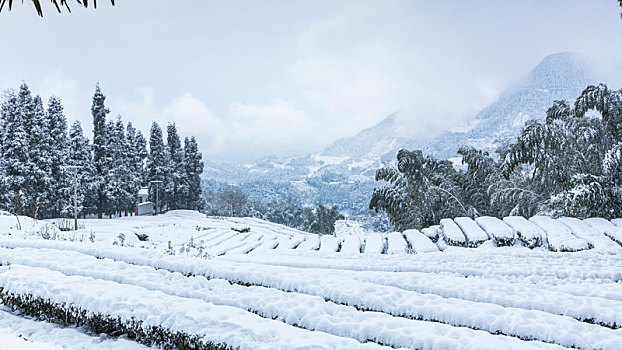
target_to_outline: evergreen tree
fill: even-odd
[[[135,136],[134,149],[137,156],[137,164],[136,162],[137,170],[137,174],[141,176],[139,176],[140,184],[145,185],[149,183],[148,176],[148,172],[145,166],[145,161],[149,154],[147,147],[147,143],[145,138],[141,131],[137,129]]]
[[[96,212],[96,206],[97,200],[95,183],[93,180],[95,170],[92,161],[92,148],[88,140],[83,134],[81,123],[76,120],[71,126],[69,133],[69,143],[68,164],[80,167],[77,172],[78,194],[77,200],[78,208],[78,212],[83,216],[90,212]]]
[[[309,232],[325,235],[329,235],[333,234],[335,229],[334,225],[336,221],[344,219],[344,215],[340,214],[337,207],[328,208],[320,204],[314,211],[306,207],[304,211],[307,213],[307,221],[302,229]]]
[[[8,100],[5,107],[4,118],[6,123],[3,156],[5,160],[6,168],[7,182],[6,187],[9,193],[9,206],[14,213],[19,214],[31,214],[32,195],[36,189],[36,184],[33,183],[31,173],[34,167],[31,158],[32,153],[30,149],[32,137],[31,136],[32,130],[35,123],[35,104],[30,91],[26,83],[22,83],[16,97],[9,96]]]
[[[137,207],[137,194],[141,186],[144,182],[144,161],[148,154],[146,148],[146,143],[142,133],[133,127],[132,123],[128,122],[126,131],[128,160],[128,173],[130,174],[128,192],[134,195],[130,195],[126,210],[133,212]]]
[[[51,152],[51,137],[48,122],[41,98],[38,95],[33,98],[34,112],[33,117],[30,121],[29,144],[28,150],[30,154],[29,158],[27,182],[28,189],[27,196],[29,198],[30,206],[29,214],[36,218],[41,218],[47,215],[47,209],[51,207],[52,203],[50,200],[52,196],[51,190],[53,185],[53,180],[51,176],[52,165]]]
[[[69,147],[67,132],[67,123],[66,118],[63,112],[63,108],[61,101],[58,97],[53,96],[49,99],[47,113],[47,119],[50,141],[50,175],[52,180],[49,195],[50,209],[53,216],[60,216],[64,210],[71,206],[72,190],[70,174],[62,167],[68,165]]]
[[[107,138],[106,116],[109,112],[109,109],[105,107],[105,97],[101,91],[98,83],[93,98],[91,110],[93,118],[93,156],[94,174],[93,178],[96,195],[96,205],[98,218],[102,218],[106,204],[106,185],[105,181],[108,172],[107,147],[108,143]]]
[[[24,195],[23,191],[26,186],[26,179],[28,171],[29,154],[28,150],[29,144],[29,138],[26,130],[25,119],[23,113],[24,107],[28,103],[23,100],[30,98],[30,92],[27,85],[23,83],[20,88],[19,94],[10,91],[2,105],[2,139],[1,146],[3,167],[4,171],[3,186],[4,193],[3,198],[3,207],[8,210],[16,214],[23,214],[24,204]]]
[[[169,179],[166,185],[166,195],[170,209],[174,209],[187,208],[184,198],[184,188],[187,184],[186,175],[184,164],[184,152],[181,146],[181,142],[176,128],[175,123],[170,123],[167,128],[167,143],[170,162],[169,166],[170,168]]]
[[[149,155],[147,159],[147,168],[149,181],[162,181],[162,183],[150,183],[149,190],[149,199],[155,203],[159,199],[159,206],[156,211],[161,212],[167,201],[165,189],[170,177],[169,156],[163,140],[162,130],[156,122],[153,122],[150,133],[149,146]]]
[[[121,212],[128,209],[128,204],[136,193],[130,193],[132,186],[132,176],[129,165],[128,148],[124,125],[119,116],[116,122],[112,120],[107,123],[107,161],[106,168],[109,169],[106,175],[106,213],[110,216],[118,214],[121,215]]]
[[[204,206],[204,201],[202,196],[201,177],[204,168],[204,164],[202,159],[202,155],[199,151],[197,142],[194,136],[190,138],[185,138],[184,143],[184,160],[185,172],[184,179],[187,183],[184,187],[185,192],[184,197],[186,201],[186,208],[193,210],[202,210]]]

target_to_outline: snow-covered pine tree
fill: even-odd
[[[67,121],[63,111],[63,107],[60,98],[53,96],[49,99],[47,111],[47,120],[49,132],[50,144],[50,174],[52,181],[50,185],[49,197],[48,200],[51,205],[50,209],[51,215],[57,217],[63,215],[63,210],[71,206],[73,193],[70,172],[62,167],[68,165],[69,148],[67,130]]]
[[[187,183],[184,187],[187,208],[193,210],[202,210],[204,206],[204,200],[202,196],[201,177],[204,167],[201,153],[198,149],[198,144],[194,136],[190,138],[185,137],[184,144],[184,158],[185,174],[184,178]]]
[[[24,194],[28,172],[29,152],[28,153],[29,137],[26,130],[25,120],[22,114],[28,99],[32,100],[28,86],[23,83],[18,94],[12,91],[8,92],[1,109],[2,119],[2,135],[1,150],[4,173],[3,186],[5,191],[2,204],[3,208],[16,214],[23,214],[25,205]]]
[[[131,185],[131,175],[129,171],[127,155],[127,145],[124,125],[119,116],[116,122],[111,120],[107,123],[107,161],[106,167],[108,170],[105,181],[106,187],[105,195],[107,203],[105,213],[110,216],[119,214],[127,208],[130,195],[128,192]]]
[[[187,181],[185,181],[184,153],[181,144],[180,138],[177,131],[175,123],[169,123],[167,127],[167,144],[170,163],[169,162],[170,171],[169,180],[166,184],[166,195],[170,209],[188,208],[184,199],[184,188],[186,185]]]
[[[31,159],[32,153],[30,150],[31,135],[35,121],[35,104],[29,88],[26,83],[22,83],[17,94],[15,114],[12,121],[6,131],[6,142],[8,149],[3,154],[7,161],[7,175],[10,183],[9,189],[12,194],[14,212],[31,215],[32,194],[36,191],[36,186],[32,180],[32,170],[34,167]]]
[[[145,138],[141,131],[137,129],[135,136],[135,141],[134,145],[135,153],[138,156],[137,161],[137,165],[141,165],[140,166],[140,172],[137,166],[137,174],[139,175],[140,185],[148,185],[148,172],[145,165],[145,161],[149,154],[147,147],[147,143]]]
[[[344,219],[344,216],[339,212],[337,207],[328,208],[320,204],[318,207],[313,210],[306,208],[307,218],[306,227],[303,229],[309,232],[316,233],[323,235],[330,235],[334,233],[334,227],[335,221]]]
[[[156,202],[156,185],[158,192],[159,208],[157,208],[158,212],[161,212],[166,205],[167,201],[165,188],[170,178],[169,155],[163,140],[162,128],[155,122],[153,122],[150,132],[149,147],[149,155],[147,159],[148,181],[162,181],[162,183],[150,183],[149,188],[149,197],[151,201]]]
[[[78,211],[81,216],[85,216],[89,211],[96,211],[96,206],[97,200],[95,191],[96,191],[95,185],[93,180],[94,170],[92,159],[92,148],[88,140],[83,134],[81,123],[76,120],[71,126],[69,133],[69,143],[68,164],[81,167],[77,171],[78,186],[77,197]],[[73,179],[71,179],[71,184],[73,187]],[[74,204],[72,200],[70,207]]]
[[[148,154],[146,148],[146,143],[142,133],[134,128],[131,122],[128,122],[126,130],[126,134],[128,150],[128,169],[130,176],[128,193],[134,194],[129,197],[126,210],[132,212],[136,210],[137,202],[137,194],[144,181],[144,161]]]
[[[105,97],[101,91],[99,84],[96,84],[96,89],[93,98],[91,110],[93,118],[93,157],[94,173],[92,178],[97,197],[96,205],[98,217],[102,219],[106,204],[106,194],[105,196],[106,186],[105,180],[108,172],[108,160],[106,159],[108,152],[106,148],[108,144],[107,137],[106,116],[109,112],[109,109],[105,107]]]
[[[114,169],[120,173],[120,178],[121,186],[119,190],[120,196],[119,206],[118,210],[127,216],[132,209],[134,201],[138,193],[138,188],[135,188],[135,180],[132,171],[132,165],[133,157],[132,153],[133,149],[129,143],[125,132],[126,130],[125,126],[119,117],[115,125],[116,133],[119,137],[118,141],[119,145],[118,147],[121,151],[119,158]]]
[[[53,181],[51,175],[51,141],[49,125],[41,97],[37,95],[33,98],[34,110],[33,118],[31,121],[28,150],[30,155],[29,169],[27,180],[30,215],[36,218],[46,217],[48,209],[53,205],[50,201]]]

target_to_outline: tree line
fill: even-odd
[[[587,87],[573,104],[558,100],[549,108],[543,121],[530,120],[526,123],[518,137],[503,142],[494,156],[471,147],[463,147],[458,151],[467,170],[456,170],[450,160],[438,160],[419,151],[400,150],[397,155],[397,167],[388,165],[376,171],[376,180],[384,183],[375,188],[369,203],[369,209],[386,212],[396,229],[418,228],[438,224],[440,219],[448,217],[489,215],[499,217],[511,215],[532,216],[539,213],[556,216],[622,218],[622,90],[610,90],[605,84]]]
[[[255,217],[304,231],[323,235],[334,233],[334,223],[344,218],[336,206],[325,206],[321,204],[314,207],[299,205],[290,199],[284,200],[274,199],[267,201],[254,200],[240,187],[231,185],[219,186],[214,185],[206,190],[207,198],[205,209],[207,215],[238,217]]]
[[[160,209],[201,209],[203,205],[200,175],[203,170],[202,156],[195,138],[185,138],[183,148],[174,123],[167,126],[167,141],[165,145],[160,125],[153,122],[148,146],[142,133],[129,122],[125,125],[121,118],[106,120],[110,111],[105,105],[105,98],[98,84],[92,99],[93,135],[92,143],[84,134],[81,123],[76,120],[69,128],[60,97],[51,96],[46,109],[40,96],[33,96],[27,84],[23,82],[18,91],[8,91],[4,96],[0,110],[0,150],[2,154],[0,161],[0,208],[16,214],[40,218],[67,216],[73,212],[73,167],[77,167],[78,199],[78,210],[81,216],[95,214],[99,217],[131,214],[136,210],[139,188],[150,184],[151,179],[160,181]],[[155,201],[155,186],[149,185],[149,191],[150,199]]]

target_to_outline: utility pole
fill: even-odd
[[[78,231],[77,210],[77,173],[78,169],[82,168],[82,166],[71,165],[69,166],[64,166],[63,168],[69,169],[73,169],[74,171],[74,230]]]
[[[158,185],[164,181],[158,180],[151,180],[150,183],[156,184],[156,214],[154,215],[158,215],[159,211],[159,187]]]

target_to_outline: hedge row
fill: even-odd
[[[113,337],[125,336],[130,340],[149,346],[159,346],[164,349],[213,350],[232,350],[234,349],[223,344],[215,344],[203,341],[199,336],[158,326],[142,327],[142,322],[134,319],[126,320],[106,314],[96,313],[91,313],[84,309],[64,303],[56,303],[52,300],[39,297],[35,297],[31,294],[20,295],[6,292],[0,286],[0,301],[14,311],[18,310],[22,313],[40,320],[56,323],[65,326],[71,326],[82,327],[85,331],[96,334],[106,334]]]

